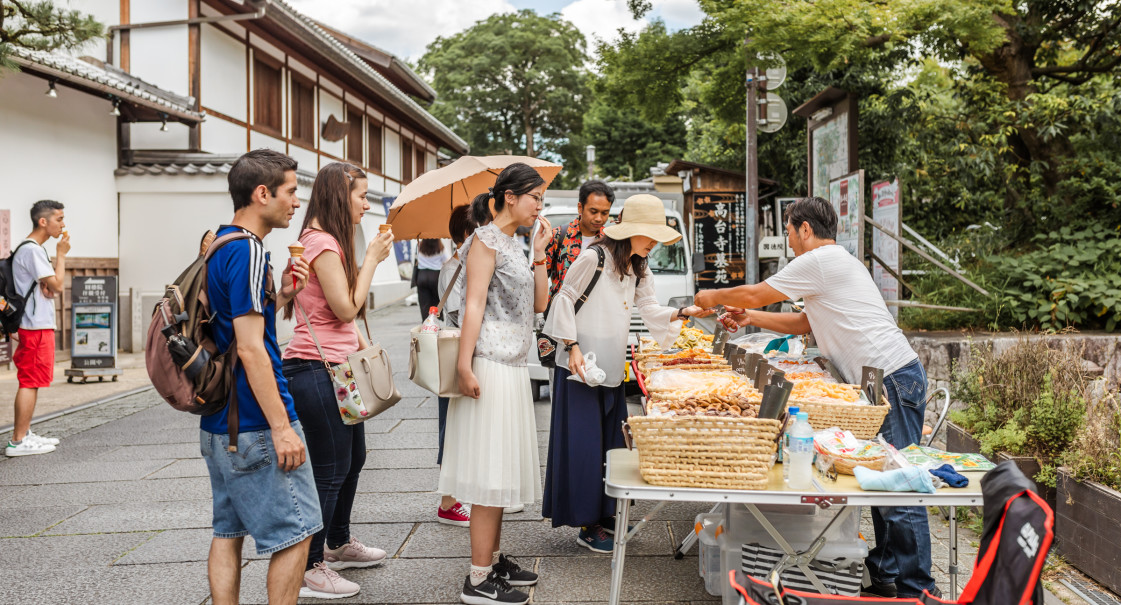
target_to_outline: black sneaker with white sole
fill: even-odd
[[[529,586],[535,585],[538,581],[538,575],[530,571],[524,570],[517,564],[515,560],[504,555],[500,555],[499,560],[493,567],[494,573],[503,578],[509,584],[516,587]]]
[[[466,578],[460,599],[464,603],[470,605],[525,605],[529,599],[528,595],[512,589],[509,583],[492,571],[485,580],[477,586],[471,585],[470,574]]]

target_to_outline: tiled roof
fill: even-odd
[[[102,66],[58,52],[39,51],[13,46],[11,57],[18,65],[55,77],[61,81],[72,81],[76,84],[101,90],[108,94],[112,94],[128,102],[147,107],[184,121],[197,122],[204,119],[205,113],[193,111],[194,99],[178,95],[147,83],[126,72],[110,66]]]

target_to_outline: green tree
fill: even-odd
[[[649,176],[648,169],[660,162],[668,162],[684,156],[686,139],[686,129],[684,121],[674,114],[659,122],[652,122],[635,113],[613,103],[609,97],[597,95],[590,108],[584,117],[584,135],[586,142],[596,146],[597,173],[604,179],[635,181]]]
[[[66,50],[77,48],[94,39],[104,35],[104,27],[92,17],[77,11],[56,7],[51,1],[0,0],[0,69],[16,70],[18,66],[9,58],[13,48],[18,47],[41,51]]]
[[[584,51],[585,38],[574,26],[555,15],[541,17],[531,10],[495,15],[454,36],[438,38],[429,45],[418,66],[431,81],[439,97],[431,109],[432,113],[462,135],[470,145],[473,154],[520,153],[535,157],[543,154],[567,158],[580,152],[573,140],[580,135],[584,111],[587,104],[588,59]]]

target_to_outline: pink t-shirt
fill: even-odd
[[[313,271],[305,288],[297,296],[298,301],[307,315],[328,361],[332,363],[345,362],[348,355],[358,352],[359,343],[354,323],[340,321],[331,309],[318,279]],[[294,334],[283,355],[284,359],[295,358],[313,360],[321,359],[299,308],[294,311],[296,322]],[[307,229],[301,234],[299,241],[305,248],[303,257],[310,266],[320,254],[326,251],[334,252],[342,258],[341,246],[333,237],[322,231]]]

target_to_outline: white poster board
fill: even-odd
[[[901,196],[898,179],[888,182],[877,182],[872,185],[872,219],[896,235],[900,235],[901,211]],[[873,254],[880,259],[896,274],[900,274],[900,245],[898,241],[886,235],[878,229],[873,229],[872,234]],[[893,276],[877,261],[873,258],[872,275],[885,300],[900,300],[900,292],[898,280]],[[889,305],[888,310],[898,319],[899,306]]]
[[[843,112],[810,132],[813,179],[813,196],[829,199],[830,184],[832,180],[844,175],[849,166],[849,147],[848,114]]]
[[[863,183],[863,169],[829,181],[829,199],[838,217],[836,243],[843,247],[863,263],[863,228],[864,224]]]

